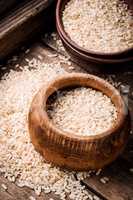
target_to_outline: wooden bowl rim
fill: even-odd
[[[62,13],[62,5],[63,7],[62,2],[63,4],[64,0],[59,0],[57,1],[56,12],[56,24],[59,28],[59,30],[64,38],[65,38],[66,41],[72,45],[77,49],[80,51],[84,52],[88,54],[90,54],[94,56],[104,56],[108,57],[123,56],[125,53],[125,55],[132,52],[133,51],[133,47],[127,48],[126,50],[120,51],[113,53],[114,52],[110,53],[103,53],[96,51],[97,52],[89,50],[88,50],[80,46],[75,42],[72,40],[71,39],[64,29],[63,22],[62,23],[62,18],[60,16],[62,15],[61,11]],[[65,0],[65,4],[69,1],[71,0]]]
[[[120,93],[110,84],[106,81],[96,76],[88,74],[80,73],[71,73],[73,74],[69,74],[61,76],[48,84],[48,85],[41,88],[34,98],[33,101],[34,102],[37,96],[41,95],[41,101],[37,108],[40,112],[39,116],[41,123],[41,127],[44,131],[44,133],[49,135],[49,134],[53,132],[62,138],[63,137],[69,141],[69,140],[78,141],[83,141],[89,142],[93,140],[97,140],[111,135],[114,134],[121,129],[126,118],[128,114],[128,110],[124,102],[124,101],[120,95]],[[58,82],[58,84],[63,81],[66,80],[75,79],[77,78],[87,79],[91,80],[90,79],[96,82],[110,91],[112,91],[115,96],[116,96],[120,106],[119,109],[117,106],[118,113],[117,122],[116,120],[115,126],[112,127],[108,130],[102,133],[96,135],[92,135],[88,136],[77,135],[73,133],[66,132],[61,129],[56,127],[52,121],[48,116],[46,109],[46,104],[49,97],[50,96],[56,91],[62,88],[62,87],[57,88],[53,86],[55,86]],[[54,89],[48,96],[46,95],[47,93],[50,89]],[[79,86],[83,86],[80,84],[79,82]],[[49,130],[47,133],[46,130]],[[69,87],[69,85],[66,86]]]

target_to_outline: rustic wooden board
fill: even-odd
[[[28,41],[33,38],[39,33],[43,30],[47,31],[47,30],[51,29],[53,22],[53,15],[54,17],[53,7],[55,3],[53,0],[31,0],[29,1],[24,2],[15,8],[15,9],[7,16],[0,21],[0,60],[1,60],[11,53],[14,49],[16,49],[21,46],[20,45],[26,41]]]
[[[90,178],[83,181],[88,187],[92,189],[92,191],[94,190],[103,195],[106,199],[113,200],[133,200],[133,176],[129,170],[129,169],[131,166],[123,159],[118,159],[118,160],[104,170],[103,171],[100,175],[101,176],[93,176]],[[101,183],[100,180],[103,177],[107,177],[109,178],[109,182],[105,184]]]
[[[128,170],[133,167],[133,135],[130,135],[129,141],[125,150],[119,159],[110,166],[105,169],[101,176],[94,176],[93,174],[92,178],[87,179],[83,181],[83,185],[84,183],[91,191],[95,192],[100,195],[106,199],[113,200],[132,200],[133,198],[133,174]],[[133,76],[132,65],[128,63],[117,71],[117,73],[114,72],[114,68],[112,71],[110,69],[110,73],[106,73],[96,72],[97,75],[106,78],[110,79],[110,75],[115,75],[115,82],[119,82],[123,85],[127,85],[128,86],[130,91],[128,95],[128,107],[130,111],[132,130],[133,132]],[[105,177],[103,176],[111,178],[108,184],[103,184],[100,182],[100,178]],[[55,50],[56,52],[56,46],[54,41],[52,45],[48,43],[46,44]],[[75,69],[78,71],[81,71],[82,67],[83,66],[77,66],[79,67]],[[61,51],[62,55],[66,55],[66,52]],[[90,73],[92,73],[92,69],[89,69]],[[116,68],[118,67],[117,65]]]
[[[13,183],[9,182],[7,179],[2,176],[0,176],[0,200],[27,200],[25,199],[29,200],[30,196],[34,197],[37,200],[49,200],[51,198],[55,199],[53,200],[58,200],[59,198],[59,197],[53,194],[43,194],[43,193],[39,196],[36,195],[34,191],[26,187],[21,188],[17,186]],[[8,188],[6,192],[1,186],[1,184],[5,184],[7,187]]]
[[[6,178],[4,178],[3,174],[0,174],[0,200],[24,200],[29,199],[30,195],[31,196],[35,197],[36,200],[49,200],[52,198],[53,200],[57,200],[61,199],[56,195],[52,193],[48,194],[44,194],[43,191],[40,196],[37,196],[34,191],[26,187],[21,188],[17,186],[13,183],[9,182]],[[52,58],[48,55],[55,54],[55,51],[52,50],[45,46],[41,43],[37,43],[31,47],[30,52],[27,54],[23,53],[25,52],[25,50],[21,50],[21,53],[19,52],[15,54],[15,59],[14,59],[7,64],[4,69],[5,70],[0,70],[0,78],[7,72],[11,69],[15,69],[15,65],[18,64],[22,67],[26,65],[27,63],[25,59],[25,58],[32,59],[34,56],[36,59],[40,59],[40,57],[43,58],[39,61],[44,62],[51,62],[51,59],[58,60],[58,62],[60,58],[58,57],[54,57]],[[5,192],[1,186],[1,184],[5,184],[7,187],[8,188]],[[69,67],[66,64],[62,63],[62,67],[66,69]],[[90,191],[88,192],[92,195],[94,195],[96,194]],[[70,200],[67,196],[66,199],[66,200]],[[71,71],[70,69],[69,71]],[[102,200],[102,198],[100,199]],[[78,71],[78,68],[77,69]]]
[[[0,200],[28,200],[31,196],[35,198],[37,200],[50,200],[51,198],[55,200],[58,200],[59,198],[58,196],[52,193],[48,194],[41,193],[40,197],[39,195],[38,197],[33,190],[27,187],[23,187],[21,188],[17,186],[13,183],[9,182],[3,175],[4,174],[0,174]],[[30,52],[29,55],[27,55],[23,52],[26,50],[21,50],[20,49],[21,53],[19,52],[15,54],[15,59],[5,66],[4,70],[0,70],[0,78],[7,72],[11,69],[14,69],[15,67],[15,63],[19,63],[22,66],[24,66],[26,62],[25,60],[25,56],[29,58],[32,58],[33,56],[37,58],[40,53],[42,49],[38,46],[40,45],[36,45],[35,49],[33,46],[33,51]],[[7,186],[7,190],[4,190],[1,185],[3,184]],[[17,61],[14,60],[18,59],[17,60]],[[45,57],[44,58],[45,60]]]
[[[100,176],[93,175],[93,176],[87,179],[82,181],[82,184],[87,186],[85,187],[94,194],[98,194],[98,196],[102,198],[100,199],[117,200],[133,200],[133,176],[129,171],[130,168],[133,168],[133,137],[131,136],[130,140],[124,153],[120,158],[111,165],[104,170],[103,171],[100,175]],[[0,185],[5,182],[7,186],[8,184],[9,189],[5,192],[1,190],[0,191],[0,200],[4,199],[5,200],[15,200],[28,199],[30,195],[31,196],[35,196],[34,192],[31,190],[25,187],[26,188],[19,188],[13,183],[9,183],[2,175],[0,179]],[[44,61],[48,62],[52,59],[59,60],[58,56],[52,58],[48,55],[54,53],[52,54],[58,53],[50,47],[48,47],[42,44],[43,43],[38,43],[33,46],[27,57],[30,58],[34,57],[39,58],[40,54],[42,56]],[[133,98],[132,94],[133,90],[133,72],[131,71],[126,72],[128,71],[122,72],[124,71],[120,72],[116,75],[116,77],[117,81],[121,81],[123,84],[127,84],[130,86],[129,105],[132,117],[132,122],[133,120]],[[75,71],[79,72],[80,71],[85,72],[80,66],[76,66],[73,62],[73,69],[69,66],[65,64],[62,63],[62,67],[66,69],[66,70],[70,72]],[[53,194],[49,194],[52,196],[44,195],[43,193],[42,196],[36,198],[39,200],[45,199],[48,200],[49,198],[50,197],[56,200],[60,199]],[[102,184],[99,179],[106,175],[111,180],[106,184]],[[25,64],[25,55],[22,53],[19,60],[18,61],[21,65]],[[99,76],[103,77],[108,77],[111,75],[109,74],[99,74]],[[4,72],[8,72],[6,68],[5,71],[1,72],[1,76]],[[14,66],[16,62],[17,61],[14,61]]]
[[[3,13],[4,15],[7,11],[8,12],[15,6],[22,1],[25,1],[23,0],[18,0],[20,1],[16,0],[0,0],[0,18],[4,17],[3,16]]]

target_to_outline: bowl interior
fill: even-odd
[[[73,53],[76,57],[77,56],[87,62],[87,66],[88,64],[88,59],[93,62],[100,63],[105,63],[116,64],[128,62],[133,60],[133,56],[127,55],[129,56],[115,57],[112,59],[110,57],[104,56],[104,58],[103,60],[103,56],[98,56],[94,58],[95,57],[90,54],[87,55],[84,51],[80,52],[82,51],[78,51],[78,49],[73,46],[73,45],[63,38],[63,37],[59,32],[60,37],[62,40],[62,41],[68,52],[68,53],[71,52],[71,56]],[[57,28],[58,30],[58,27]],[[79,64],[79,61],[78,62]]]
[[[61,133],[59,134],[65,134],[66,136],[71,135],[72,138],[75,135],[75,137],[82,138],[97,138],[111,134],[117,130],[123,123],[127,115],[128,111],[126,107],[124,102],[119,93],[115,88],[105,81],[99,78],[92,75],[78,74],[77,72],[76,74],[68,75],[62,77],[57,79],[49,85],[47,89],[44,94],[44,98],[43,105],[45,117],[45,119],[46,117],[49,124],[49,127],[53,128],[55,130],[59,130],[57,131]],[[62,131],[64,130],[60,130],[51,122],[53,121],[49,119],[46,109],[47,105],[47,101],[50,96],[55,92],[56,92],[60,89],[75,87],[77,86],[90,87],[92,88],[100,91],[109,97],[112,101],[116,107],[118,115],[117,114],[117,119],[113,126],[108,130],[98,135],[90,136],[77,136],[76,134],[69,134]]]
[[[125,50],[113,53],[114,52],[110,53],[107,53],[97,52],[85,49],[86,48],[81,47],[78,45],[72,40],[71,39],[67,33],[65,32],[63,24],[62,17],[63,9],[64,11],[66,4],[71,0],[59,0],[57,4],[56,13],[56,22],[58,31],[67,42],[72,46],[82,53],[83,52],[87,54],[88,55],[94,56],[97,57],[114,59],[115,58],[120,59],[122,57],[127,57],[125,56],[132,57],[133,57],[133,46],[132,48],[128,48]],[[129,6],[129,8],[133,14],[133,1],[131,0],[125,0],[125,1]]]

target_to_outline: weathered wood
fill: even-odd
[[[84,183],[90,188],[94,190],[103,195],[106,199],[113,200],[133,200],[133,176],[129,170],[131,166],[123,159],[118,159],[118,160],[104,170],[103,171],[100,176],[93,176],[88,179],[84,180],[83,183]],[[109,182],[105,184],[101,183],[100,180],[103,177],[107,177],[109,178]]]
[[[121,157],[110,166],[105,169],[102,175],[102,176],[106,176],[110,178],[111,179],[107,185],[102,184],[99,180],[100,180],[100,177],[94,176],[93,177],[83,181],[83,185],[84,184],[90,189],[94,192],[94,191],[97,193],[102,195],[105,199],[114,200],[129,200],[133,199],[133,176],[129,170],[131,168],[133,168],[133,135],[130,135],[129,141],[125,150]],[[124,85],[128,85],[130,89],[130,91],[128,99],[128,106],[130,111],[131,119],[132,131],[133,129],[133,73],[131,69],[131,71],[127,71],[122,69],[123,70],[118,72],[120,73],[115,74],[115,81],[120,82]],[[76,69],[78,72],[83,69],[78,66]],[[104,74],[104,77],[108,78],[111,74]],[[99,73],[98,76],[103,76],[103,74]],[[55,44],[54,46],[53,44],[54,50],[56,50]],[[49,46],[52,47],[52,45]],[[65,53],[66,52],[62,53],[65,54]],[[68,70],[69,72],[69,67]]]
[[[46,194],[45,194],[42,192],[40,196],[37,196],[34,191],[26,187],[21,188],[17,186],[13,183],[9,182],[1,173],[0,175],[0,200],[28,200],[30,196],[32,196],[36,198],[36,200],[50,200],[51,197],[54,200],[58,200],[60,199],[59,196],[55,195],[54,193]],[[8,63],[5,67],[7,67],[3,70],[0,70],[0,77],[10,70],[11,69],[15,69],[15,64],[19,64],[21,67],[25,66],[26,63],[25,58],[32,59],[34,56],[36,59],[40,59],[40,57],[43,58],[39,61],[44,62],[51,62],[51,59],[56,61],[57,59],[59,62],[60,58],[58,57],[54,57],[52,58],[48,55],[55,54],[55,50],[54,52],[53,50],[48,48],[42,44],[40,43],[36,43],[38,44],[33,45],[28,54],[26,54],[22,52],[19,56],[17,61],[11,61],[9,65]],[[3,191],[2,187],[1,189],[1,184],[3,184],[3,183],[7,186],[8,190],[7,191]],[[68,69],[68,67],[66,64],[62,63],[62,67]],[[94,195],[96,194],[90,191],[88,192],[92,195]],[[66,200],[70,200],[67,196],[66,199]],[[102,198],[100,199],[102,200]]]
[[[33,190],[29,188],[25,187],[21,188],[17,186],[13,183],[10,182],[5,178],[1,175],[0,178],[0,200],[27,200],[25,199],[29,200],[29,198],[30,196],[35,197],[36,200],[49,200],[51,198],[55,199],[53,200],[57,200],[60,198],[56,195],[52,194],[43,194],[42,192],[40,196],[37,196]],[[7,190],[3,190],[5,189],[1,186],[3,184],[7,186]]]
[[[23,42],[33,38],[34,37],[40,32],[43,30],[47,30],[51,28],[52,26],[54,13],[53,10],[53,0],[31,0],[29,1],[25,3],[25,2],[11,12],[7,17],[0,21],[0,60],[7,56],[9,54],[15,49],[19,47]],[[51,24],[51,26],[48,25]]]
[[[87,188],[105,199],[112,200],[132,200],[133,198],[133,176],[129,171],[130,168],[133,168],[133,137],[131,136],[125,152],[124,153],[120,158],[102,172],[100,176],[95,176],[95,175],[89,178],[90,179],[83,180],[82,184],[87,186]],[[13,183],[8,182],[3,176],[1,176],[0,181],[0,186],[4,181],[9,188],[11,187],[9,194],[0,190],[0,200],[16,200],[17,196],[17,200],[26,199],[31,195],[33,196],[35,195],[33,191],[25,187],[26,188],[19,188]],[[33,56],[37,58],[40,54],[43,58],[43,61],[48,62],[52,60],[59,60],[59,56],[51,58],[48,54],[55,54],[56,52],[42,44],[35,44],[28,55],[27,55],[29,59],[33,57]],[[133,92],[133,74],[132,70],[127,72],[119,72],[116,76],[116,80],[122,82],[120,83],[129,85],[130,89],[129,100],[129,109],[131,110],[132,118],[133,121],[133,97],[131,93]],[[62,67],[66,69],[66,70],[70,72],[75,71],[79,72],[80,71],[85,71],[78,66],[75,68],[76,64],[73,64],[74,68],[75,69],[68,69],[70,68],[66,64],[62,63]],[[100,182],[100,178],[104,176],[108,176],[110,180],[107,184],[103,184]],[[23,66],[25,64],[25,60],[23,55],[19,58],[21,59],[16,62],[19,63]],[[47,200],[50,198],[46,195],[44,195],[43,198],[41,197],[36,198],[39,200],[45,199]],[[51,198],[55,199],[59,199],[60,198],[56,198],[53,194],[51,194]],[[108,74],[104,74],[104,77],[108,77],[110,75]],[[99,74],[99,76],[103,76],[103,74]],[[21,197],[22,194],[22,199]]]
[[[8,12],[15,6],[19,3],[25,0],[18,0],[20,1],[16,0],[0,0],[0,18],[1,20],[2,15],[6,13],[7,12]]]

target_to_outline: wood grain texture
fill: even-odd
[[[3,14],[5,14],[10,11],[13,7],[17,5],[21,2],[25,0],[18,0],[20,1],[16,0],[0,0],[0,20],[3,16]]]
[[[94,176],[91,178],[84,180],[83,181],[83,185],[84,184],[92,191],[103,196],[105,199],[112,200],[132,200],[133,198],[133,176],[129,171],[130,168],[133,168],[133,135],[130,135],[130,137],[128,143],[124,152],[117,161],[112,164],[111,166],[107,167],[100,177]],[[122,86],[123,85],[125,85],[130,88],[129,89],[130,91],[128,95],[127,94],[128,100],[128,107],[130,111],[132,130],[133,132],[133,77],[132,64],[127,64],[122,67],[121,70],[117,71],[117,73],[110,69],[110,73],[101,73],[96,72],[96,76],[97,75],[101,77],[108,78],[110,79],[110,75],[116,76],[115,77],[115,82],[120,82]],[[110,178],[110,180],[108,184],[103,184],[100,182],[100,178],[104,176],[106,176]],[[77,65],[73,63],[73,65],[75,69],[71,71],[75,71],[79,72],[83,70],[82,66],[77,66]],[[53,48],[56,52],[56,47],[54,43],[53,47],[50,43],[50,48]],[[70,72],[69,67],[66,66],[65,69]],[[93,70],[91,69],[91,65],[89,71],[91,74]],[[66,55],[64,51],[63,53],[65,55]],[[49,43],[46,44],[49,46]]]
[[[7,17],[0,21],[0,60],[4,58],[13,51],[13,50],[18,48],[24,41],[28,41],[34,37],[39,33],[43,30],[42,29],[46,31],[52,27],[54,13],[53,10],[53,3],[52,5],[53,0],[31,0],[27,2],[25,2],[15,9]],[[51,24],[51,26],[48,25]]]
[[[129,168],[133,168],[133,138],[131,134],[130,139],[125,152],[124,153],[119,159],[110,166],[104,170],[100,176],[101,177],[93,176],[92,178],[85,180],[83,180],[83,185],[85,184],[87,188],[100,196],[105,197],[102,199],[113,200],[132,200],[133,194],[132,195],[133,189],[133,175],[129,172]],[[1,175],[0,182],[0,186],[2,184],[1,183],[5,183],[11,187],[10,191],[10,195],[7,191],[7,193],[0,189],[0,200],[16,200],[16,196],[18,200],[20,200],[20,198],[23,200],[27,199],[31,195],[29,194],[35,195],[33,191],[25,187],[26,188],[18,188],[13,182],[12,184],[8,181]],[[132,94],[133,90],[133,78],[132,65],[128,66],[131,70],[127,69],[127,66],[125,66],[125,70],[120,71],[119,73],[115,74],[115,78],[117,82],[122,82],[120,83],[125,84],[129,85],[130,89],[129,98],[129,108],[131,112],[132,123],[133,121],[133,98]],[[30,52],[27,56],[29,59],[33,57],[39,58],[38,57],[40,54],[43,58],[44,59],[41,61],[50,62],[52,58],[52,60],[59,60],[59,56],[51,58],[47,55],[51,54],[55,54],[57,52],[56,51],[40,43],[36,43],[32,48]],[[73,71],[80,72],[84,72],[84,71],[81,66],[77,66],[77,65],[73,63],[72,66],[73,64],[74,69],[69,69],[69,65],[62,63],[62,67],[66,69],[69,72],[75,72]],[[19,59],[18,62],[14,61],[14,65],[19,62],[22,66],[27,63],[25,63],[25,55],[21,54]],[[108,176],[110,179],[109,183],[105,184],[100,183],[100,178],[104,176]],[[38,197],[37,200],[47,200],[50,198],[46,195],[43,195],[43,199],[42,197]],[[110,74],[105,74],[107,73],[101,74],[99,72],[98,76],[106,78],[110,76]],[[59,200],[59,198],[54,196],[55,195],[51,194],[51,197],[56,200],[57,199]],[[10,69],[5,69],[5,73],[6,72]],[[21,198],[21,194],[22,196],[24,198]],[[111,73],[114,75],[112,71]],[[1,74],[3,74],[2,71]],[[133,131],[133,126],[132,129]]]
[[[1,175],[0,176],[0,200],[29,200],[30,195],[31,196],[35,197],[36,200],[49,200],[51,198],[55,199],[53,200],[57,200],[60,198],[56,195],[52,194],[43,194],[42,192],[40,196],[37,196],[33,190],[26,187],[21,188],[17,186],[13,183],[10,182],[5,178]],[[7,186],[7,190],[6,191],[2,188],[1,184],[3,184]]]
[[[60,200],[59,196],[55,195],[54,193],[46,194],[45,194],[42,192],[40,196],[37,196],[34,191],[26,187],[21,188],[17,186],[13,183],[9,182],[6,178],[4,178],[3,174],[0,174],[0,196],[0,200],[29,200],[29,197],[32,196],[36,198],[36,200],[50,200],[51,197],[54,200]],[[44,58],[39,61],[44,62],[51,62],[51,58],[49,56],[51,54],[55,54],[55,52],[45,46],[41,43],[37,43],[33,45],[28,48],[30,48],[31,47],[30,52],[27,54],[26,54],[22,51],[21,53],[17,52],[16,52],[15,56],[16,55],[18,54],[18,58],[17,61],[13,61],[9,64],[4,67],[6,67],[5,70],[0,70],[0,77],[10,70],[11,69],[15,69],[15,66],[18,62],[22,67],[26,65],[27,63],[25,60],[25,58],[31,59],[34,57],[37,59],[41,59],[38,57],[40,57]],[[1,186],[3,183],[8,187],[8,190],[6,191],[3,190]],[[62,63],[62,67],[67,69],[67,67],[66,65]],[[59,62],[60,58],[52,58],[52,59],[56,61],[57,59]],[[96,194],[90,191],[90,194],[94,195]],[[67,196],[66,199],[66,200],[70,200]]]
[[[133,176],[129,170],[131,166],[123,159],[119,159],[111,165],[105,169],[103,171],[100,176],[93,176],[83,181],[87,186],[101,194],[107,199],[112,200],[133,200]],[[109,178],[109,182],[105,184],[101,183],[100,180],[103,177],[107,177]]]

